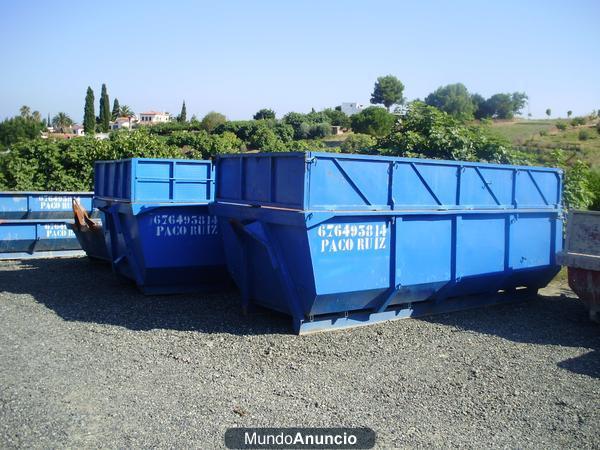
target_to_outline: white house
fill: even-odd
[[[133,117],[119,117],[114,120],[116,121],[111,122],[110,125],[110,129],[114,131],[114,130],[125,129],[129,129],[131,128],[133,124],[137,122],[137,118],[135,116]]]
[[[71,126],[72,132],[74,134],[77,136],[83,136],[85,135],[83,126],[78,124],[75,124]]]
[[[364,105],[354,102],[348,103],[350,102],[346,102],[341,104],[341,111],[345,113],[346,115],[350,116],[357,113],[361,112],[365,107]]]
[[[140,113],[140,117],[139,122],[142,124],[152,124],[168,122],[170,121],[170,113],[164,112],[148,111],[150,112],[146,112]]]

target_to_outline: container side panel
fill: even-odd
[[[409,163],[401,163],[394,168],[393,183],[393,198],[398,208],[402,205],[427,206],[436,206],[438,205],[432,193],[428,191],[427,187],[417,173]]]
[[[554,195],[549,200],[543,196],[543,192],[537,183],[536,179],[532,176],[530,171],[519,171],[516,175],[516,199],[519,207],[548,207],[552,202]]]
[[[479,172],[474,168],[470,167],[465,167],[461,175],[460,205],[465,205],[487,207],[498,206],[500,200],[494,199],[495,193],[490,188],[491,180],[483,179]],[[509,180],[508,187],[513,186]]]
[[[479,171],[487,187],[500,206],[507,207],[512,206],[512,183],[515,171],[513,169],[491,168],[481,167]],[[485,189],[485,186],[481,185],[480,190]],[[469,202],[461,202],[461,204]]]
[[[308,314],[314,302],[316,294],[315,282],[307,231],[305,228],[273,224],[264,224],[269,229],[270,237],[275,240],[278,247],[278,254],[283,258],[283,262],[293,281],[293,288],[301,302],[305,314]],[[264,273],[262,279],[266,278]]]
[[[405,286],[451,281],[452,235],[453,230],[451,218],[437,218],[430,216],[407,216],[397,221],[396,256],[397,263],[396,268],[396,283]]]
[[[456,254],[457,259],[456,266],[456,274],[458,278],[467,276],[482,275],[504,271],[505,263],[505,217],[497,218],[475,215],[469,216],[465,215],[457,218]]]
[[[271,164],[272,158],[262,157],[257,157],[253,158],[248,158],[244,160],[244,183],[243,187],[245,194],[245,198],[251,201],[262,202],[267,203],[271,201]]]
[[[36,224],[0,224],[0,252],[25,251],[36,239]]]
[[[510,267],[513,269],[519,269],[550,265],[550,261],[552,246],[552,220],[547,217],[536,216],[538,217],[519,217],[511,222],[510,233]]]
[[[366,208],[373,207],[373,208],[385,206],[387,202],[387,187],[384,190],[386,194],[386,198],[382,206],[376,202],[382,198],[372,193],[379,185],[378,180],[383,180],[387,183],[387,164],[364,165],[363,174],[355,180],[339,165],[332,159],[319,159],[311,167],[309,208],[345,209],[353,207]],[[357,166],[352,166],[353,170]]]
[[[220,199],[224,199],[234,201],[242,199],[241,179],[242,181],[241,164],[242,160],[233,158],[223,158],[218,160],[217,167],[217,191],[216,196]]]
[[[364,217],[338,217],[325,222],[309,230],[309,238],[318,295],[342,292],[385,288],[390,286],[390,222],[389,217]]]
[[[25,195],[6,193],[2,193],[0,196],[0,217],[8,218],[17,217],[24,215],[28,212],[28,203],[27,196]]]
[[[163,199],[165,200],[172,199],[173,195],[171,188],[172,166],[172,162],[166,161],[139,160],[135,169],[136,173],[135,182],[135,201],[155,201]],[[131,196],[126,194],[129,199]]]
[[[211,178],[211,164],[208,162],[189,162],[185,161],[177,161],[175,165],[175,176],[174,196],[177,201],[182,202],[198,202],[211,200],[211,195],[212,191],[211,186],[212,181]]]
[[[303,177],[295,176],[290,176],[290,174],[302,174],[305,170],[305,161],[300,158],[276,158],[274,161],[274,192],[272,192],[274,202],[300,209],[303,207],[304,195],[304,181]]]
[[[457,188],[457,176],[459,168],[456,166],[430,165],[426,164],[415,164],[415,168],[417,169],[427,186],[443,206],[453,206],[457,204],[456,196]]]
[[[193,209],[187,208],[158,208],[147,213],[138,215],[136,223],[138,236],[137,240],[142,243],[146,268],[160,267],[167,263],[172,267],[178,267],[204,265],[221,265],[225,263],[220,235],[219,236],[217,217],[208,214],[208,207],[197,207]]]
[[[388,161],[373,161],[347,160],[341,159],[337,161],[340,171],[346,175],[348,185],[346,189],[351,189],[359,193],[362,200],[364,200],[359,204],[380,209],[388,207],[389,197],[388,188],[389,172],[391,165]]]
[[[560,181],[558,174],[550,172],[531,171],[532,176],[535,181],[537,186],[541,192],[546,201],[550,205],[560,204],[560,198],[556,195],[558,195],[558,190],[557,188]]]

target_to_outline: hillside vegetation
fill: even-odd
[[[514,148],[530,154],[542,163],[546,163],[551,158],[550,154],[558,148],[565,153],[566,164],[570,164],[578,160],[588,163],[593,170],[600,171],[600,134],[598,130],[599,123],[598,119],[587,119],[585,124],[572,126],[572,120],[559,119],[557,120],[523,120],[494,122],[491,126],[492,131],[512,142]]]

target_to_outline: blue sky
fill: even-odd
[[[132,0],[115,2],[10,1],[0,3],[0,35],[3,61],[0,78],[0,118],[15,115],[23,103],[45,115],[65,111],[78,122],[82,120],[85,91],[89,84],[99,97],[101,83],[107,83],[111,103],[114,96],[137,112],[152,109],[178,113],[184,98],[189,116],[216,110],[233,119],[249,118],[258,108],[272,107],[279,116],[291,110],[303,112],[334,106],[348,100],[368,103],[374,82],[378,75],[394,74],[404,82],[407,99],[422,98],[442,84],[462,82],[472,91],[487,96],[497,92],[525,91],[530,97],[530,111],[534,117],[542,117],[546,108],[551,108],[554,116],[564,116],[570,108],[576,115],[600,108],[600,1],[427,1],[417,2],[389,1],[145,1]]]

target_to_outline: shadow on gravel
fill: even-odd
[[[17,294],[28,294],[66,320],[115,325],[135,330],[166,329],[242,335],[291,333],[290,322],[286,316],[261,309],[248,316],[242,315],[238,291],[216,294],[194,294],[163,296],[144,296],[130,283],[123,282],[113,274],[109,266],[83,258],[35,260],[10,263],[10,267],[0,267],[0,290]],[[555,296],[542,296],[527,302],[465,311],[422,318],[420,320],[447,325],[461,330],[494,335],[516,342],[586,348],[592,351],[577,358],[566,360],[558,364],[561,368],[600,379],[600,326],[589,321],[587,313],[579,301],[559,294]]]
[[[498,336],[513,342],[583,348],[587,348],[591,351],[578,357],[560,362],[558,366],[572,372],[600,379],[600,326],[590,321],[586,310],[578,299],[568,297],[558,291],[556,295],[540,295],[535,299],[511,305],[504,305],[427,317],[420,320],[456,327],[460,330]]]
[[[11,268],[0,266],[0,290],[10,293],[31,295],[35,300],[56,312],[59,316],[68,321],[77,321],[120,326],[133,330],[167,329],[241,335],[290,333],[290,322],[285,316],[260,310],[248,316],[242,314],[239,296],[236,290],[217,294],[194,294],[159,296],[145,296],[138,291],[133,283],[124,282],[113,274],[109,265],[84,258],[33,260],[10,263]]]

